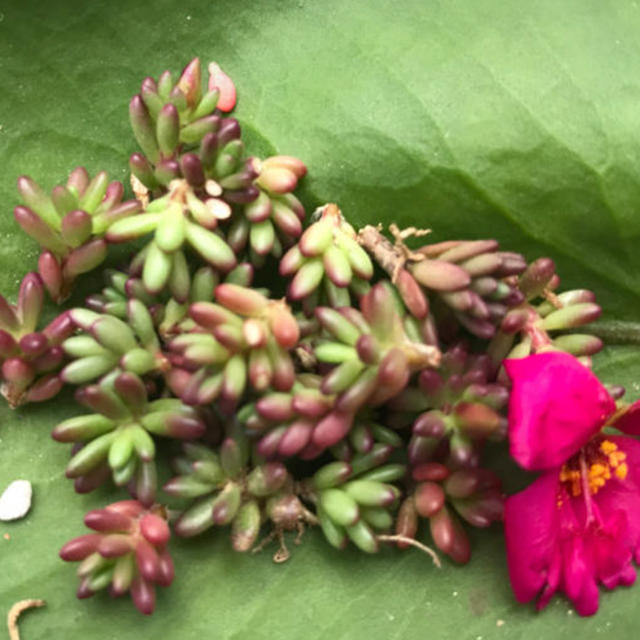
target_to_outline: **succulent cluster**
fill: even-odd
[[[157,504],[147,508],[135,500],[124,500],[110,505],[105,508],[91,511],[85,517],[85,525],[96,532],[78,537],[66,543],[60,551],[60,558],[70,562],[80,562],[77,572],[80,582],[77,592],[78,598],[87,598],[106,588],[114,598],[129,592],[137,609],[144,614],[152,613],[155,606],[155,585],[168,587],[174,579],[174,566],[167,547],[170,536],[165,509]]]
[[[366,281],[370,280],[373,274],[373,265],[369,256],[357,242],[357,234],[353,228],[345,219],[335,204],[329,204],[318,209],[311,218],[315,220],[304,232],[298,243],[289,249],[280,262],[280,276],[292,277],[287,294],[292,301],[301,301],[305,315],[311,316],[316,306],[326,303],[333,307],[350,307],[352,300],[350,292],[357,296],[367,290]]]
[[[184,443],[184,456],[174,459],[173,466],[179,474],[164,485],[164,491],[179,498],[196,500],[181,512],[175,523],[175,534],[184,537],[193,537],[214,526],[230,526],[232,547],[236,551],[249,551],[254,547],[263,522],[272,516],[274,504],[286,493],[292,493],[292,479],[285,466],[280,462],[268,462],[249,467],[249,442],[241,432],[234,437],[228,437],[222,442],[218,453],[200,444]]]
[[[76,491],[89,492],[111,476],[116,486],[130,485],[130,491],[142,504],[149,505],[154,502],[156,495],[155,443],[151,435],[190,440],[203,436],[206,430],[206,424],[198,410],[183,404],[178,398],[160,398],[149,402],[147,390],[141,379],[134,373],[125,372],[105,376],[101,383],[79,388],[75,393],[76,400],[96,412],[71,418],[57,425],[52,432],[53,438],[58,441],[78,444],[66,469],[66,477],[74,479]]]
[[[256,290],[225,282],[215,288],[215,302],[196,302],[189,307],[189,315],[195,324],[191,330],[182,333],[171,340],[169,347],[179,358],[180,368],[175,372],[185,374],[173,388],[187,403],[201,405],[219,399],[220,409],[228,413],[234,409],[243,396],[247,383],[258,393],[273,387],[284,392],[292,387],[295,375],[294,365],[288,351],[298,343],[299,327],[285,302],[269,299]]]
[[[468,332],[482,339],[491,339],[507,310],[523,301],[523,296],[514,277],[523,272],[527,265],[525,258],[517,253],[500,251],[497,240],[449,241],[424,246],[412,251],[403,242],[413,235],[426,235],[417,229],[398,230],[393,224],[391,229],[396,241],[394,245],[381,234],[380,229],[366,225],[359,233],[359,240],[372,254],[378,263],[391,277],[405,305],[412,315],[423,322],[425,337],[434,341],[437,328],[445,339],[451,338],[461,325]]]
[[[396,521],[396,533],[405,538],[415,538],[421,519],[428,520],[430,535],[436,547],[457,563],[465,563],[469,561],[471,554],[470,542],[461,523],[460,518],[473,527],[484,528],[503,518],[503,497],[499,478],[489,470],[469,467],[452,470],[446,465],[436,462],[429,462],[414,466],[410,477],[415,484],[400,506]],[[402,547],[408,543],[402,541],[397,544]]]
[[[341,549],[345,547],[349,540],[360,549],[368,553],[376,553],[380,547],[377,531],[389,531],[394,523],[394,515],[401,493],[400,489],[393,484],[405,475],[405,466],[401,464],[381,464],[381,459],[386,456],[378,454],[374,456],[359,452],[349,462],[339,461],[329,463],[319,469],[309,481],[309,495],[316,504],[317,516],[325,537],[332,546]]]
[[[451,241],[409,248],[410,237],[419,231],[391,229],[395,242],[371,225],[357,232],[333,203],[318,208],[309,222],[294,191],[307,169],[296,157],[280,155],[263,160],[247,155],[239,122],[227,114],[235,104],[235,86],[216,64],[210,64],[207,88],[202,87],[200,63],[195,58],[175,81],[170,71],[146,80],[130,104],[131,125],[141,150],[129,159],[136,200],[123,201],[123,186],[78,168],[48,196],[29,178],[20,178],[17,186],[26,205],[16,207],[16,220],[43,248],[38,271],[24,277],[15,307],[0,296],[0,350],[3,392],[12,406],[53,397],[64,384],[76,387],[74,398],[92,412],[62,421],[52,430],[55,441],[74,444],[66,473],[80,493],[110,482],[128,491],[132,498],[89,513],[84,522],[97,532],[70,541],[60,552],[64,560],[81,561],[79,598],[107,588],[116,596],[129,591],[138,610],[150,614],[154,605],[154,585],[169,586],[174,574],[168,550],[169,528],[186,538],[228,526],[234,551],[256,550],[265,523],[281,543],[276,559],[287,559],[284,533],[318,525],[331,545],[342,550],[348,542],[371,554],[388,541],[401,548],[432,543],[459,564],[468,561],[472,550],[464,526],[485,527],[502,518],[503,495],[497,475],[481,466],[484,447],[505,436],[509,385],[502,360],[555,349],[588,358],[602,346],[597,337],[569,332],[598,316],[599,310],[590,291],[555,292],[559,283],[552,260],[542,258],[528,265],[523,256],[499,250],[496,240]],[[109,243],[123,243],[145,237],[128,266],[106,270],[106,286],[38,331],[45,289],[56,304],[68,296],[75,278],[104,261]],[[159,488],[157,467],[170,464],[175,476]],[[181,440],[181,453],[157,445],[157,438]],[[173,510],[160,505],[167,496],[180,504]],[[419,531],[420,519],[429,521],[429,533]],[[280,292],[256,287],[254,279]]]
[[[29,273],[22,280],[16,305],[9,304],[4,297],[0,295],[0,361],[2,365],[0,379],[0,389],[12,409],[26,402],[40,402],[51,398],[59,392],[63,384],[59,372],[66,358],[61,344],[75,329],[68,313],[62,313],[40,331],[37,330],[43,309],[45,291],[41,277],[36,273]]]
[[[126,322],[110,314],[99,314],[84,308],[73,308],[69,313],[71,319],[79,331],[63,343],[62,348],[71,360],[61,372],[62,379],[69,384],[81,385],[111,373],[117,374],[120,370],[142,375],[163,371],[169,366],[163,355],[150,312],[141,300],[131,298],[126,305]]]
[[[462,344],[455,344],[443,354],[439,371],[425,370],[418,377],[414,386],[409,386],[390,401],[389,406],[396,410],[395,423],[400,426],[412,422],[412,436],[409,442],[408,454],[411,464],[417,464],[430,461],[433,457],[446,455],[455,466],[476,466],[480,456],[480,448],[486,439],[498,440],[506,435],[506,419],[502,414],[507,404],[509,392],[506,386],[494,380],[495,372],[491,359],[485,354],[470,354]]]
[[[494,336],[488,350],[496,364],[509,357],[524,357],[530,354],[553,350],[563,351],[580,358],[585,364],[590,365],[590,357],[602,349],[602,341],[596,336],[571,331],[595,320],[600,316],[601,308],[596,304],[594,292],[584,289],[556,293],[560,281],[553,262],[550,258],[540,258],[530,264],[518,279],[518,287],[524,298],[518,305],[514,305],[502,319],[498,330]]]
[[[113,223],[137,214],[142,208],[137,200],[122,201],[124,190],[123,185],[117,181],[109,182],[106,172],[99,172],[92,180],[84,167],[78,167],[72,171],[65,185],[56,185],[49,196],[31,177],[23,176],[18,179],[17,187],[24,204],[17,206],[14,211],[15,219],[23,230],[39,243],[42,251],[38,263],[38,271],[53,301],[61,304],[70,294],[75,280],[80,275],[94,269],[105,260],[107,253],[106,231]]]

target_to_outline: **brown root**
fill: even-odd
[[[37,599],[26,599],[15,603],[10,609],[7,616],[7,623],[10,640],[20,640],[20,635],[17,622],[19,617],[23,611],[31,608],[42,607],[47,603],[43,600]]]
[[[420,550],[431,557],[433,562],[436,567],[441,568],[441,562],[438,556],[434,550],[410,537],[399,535],[394,535],[380,534],[376,536],[378,541],[395,543],[399,542],[408,544]]]

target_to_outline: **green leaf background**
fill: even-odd
[[[640,2],[622,0],[403,0],[170,1],[5,0],[0,6],[0,290],[14,297],[23,273],[35,267],[37,249],[13,222],[16,177],[25,172],[50,188],[78,163],[126,181],[127,156],[136,148],[128,126],[127,103],[144,76],[179,69],[194,56],[219,62],[234,78],[240,95],[236,113],[255,153],[281,152],[302,157],[310,169],[301,195],[309,209],[325,201],[337,201],[354,224],[379,221],[433,228],[433,239],[491,237],[531,258],[548,254],[556,260],[565,287],[588,286],[596,291],[608,318],[633,322],[640,312],[640,94]],[[223,534],[174,545],[178,576],[172,588],[159,591],[157,612],[149,620],[140,616],[126,599],[75,601],[73,568],[58,559],[57,550],[68,539],[83,532],[82,515],[114,497],[108,490],[79,498],[62,474],[68,452],[49,438],[50,427],[76,411],[68,397],[45,406],[0,411],[0,489],[19,476],[32,480],[35,492],[33,511],[21,523],[0,523],[0,612],[22,597],[46,598],[48,608],[23,614],[22,638],[191,639],[294,638],[298,639],[553,638],[573,633],[590,638],[604,632],[634,638],[640,619],[637,588],[603,595],[601,612],[593,619],[578,619],[566,601],[557,597],[543,614],[515,603],[508,584],[502,539],[498,530],[473,535],[475,551],[470,565],[461,569],[448,563],[438,572],[419,552],[384,552],[374,557],[332,550],[312,531],[284,566],[273,566],[268,550],[256,556],[233,555]],[[598,359],[597,368],[605,380],[626,384],[631,399],[640,396],[640,355],[635,347],[612,345]],[[85,290],[100,286],[100,273],[86,278]]]

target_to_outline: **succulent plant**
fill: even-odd
[[[254,547],[263,521],[266,517],[266,503],[269,498],[275,496],[291,479],[285,467],[281,463],[271,462],[249,467],[249,444],[242,435],[226,437],[217,453],[204,445],[187,443],[183,446],[184,456],[174,460],[174,466],[180,474],[165,484],[164,489],[170,495],[195,501],[180,513],[174,527],[176,534],[185,537],[195,536],[214,526],[230,526],[233,550],[241,552],[248,551]]]
[[[365,282],[373,276],[373,265],[366,251],[358,244],[356,231],[345,219],[336,205],[328,204],[314,212],[312,224],[305,230],[300,239],[283,257],[280,263],[280,274],[284,276],[293,276],[288,292],[290,300],[300,300],[307,315],[312,315],[315,307],[326,303],[335,308],[351,306],[350,289],[359,295],[366,292],[368,287]]]
[[[67,312],[58,316],[41,331],[37,330],[43,307],[44,291],[42,280],[38,274],[33,272],[26,275],[21,283],[16,305],[9,304],[4,297],[0,296],[0,343],[1,383],[0,390],[12,408],[27,402],[39,402],[47,400],[56,395],[63,385],[59,372],[65,360],[65,355],[60,345],[74,331],[74,326]]]
[[[440,370],[423,370],[418,377],[416,386],[409,387],[389,403],[389,409],[395,413],[392,418],[393,426],[405,426],[407,422],[412,422],[412,437],[408,446],[408,456],[412,464],[427,462],[444,451],[455,465],[478,465],[479,449],[487,439],[498,440],[505,436],[507,423],[501,412],[506,406],[509,395],[508,388],[503,384],[494,382],[495,372],[490,359],[486,354],[472,354],[462,345],[458,343],[443,353]]]
[[[314,374],[302,374],[297,377],[292,389],[287,392],[270,392],[263,394],[254,404],[246,404],[239,413],[238,418],[251,436],[257,438],[256,450],[259,455],[267,459],[287,458],[293,456],[307,459],[318,457],[324,450],[313,443],[314,431],[322,421],[333,409],[335,397],[323,394],[319,388],[323,378]],[[394,431],[363,417],[356,417],[346,436],[331,448],[331,453],[339,459],[349,461],[357,454],[370,452],[378,442],[395,448],[402,445],[402,440]]]
[[[413,235],[422,235],[413,228],[402,232],[391,226],[397,241],[394,246],[375,227],[365,226],[359,233],[359,241],[374,257],[376,261],[389,275],[410,312],[417,318],[425,321],[425,337],[431,337],[436,327],[445,331],[445,335],[454,333],[456,321],[473,334],[484,339],[492,338],[507,309],[523,301],[523,295],[512,281],[512,276],[522,273],[526,267],[526,262],[520,254],[498,251],[498,242],[494,240],[460,241],[448,241],[424,246],[416,250],[409,250],[403,240]],[[435,309],[435,327],[429,312],[431,306],[429,296],[433,298]]]
[[[292,193],[300,179],[306,175],[306,167],[300,160],[291,156],[274,156],[261,161],[254,158],[251,166],[257,173],[253,185],[257,190],[257,197],[243,205],[242,212],[233,217],[228,233],[228,242],[237,254],[247,250],[252,263],[261,267],[267,255],[281,256],[284,248],[292,245],[302,232],[302,223],[306,215],[303,205]],[[221,183],[227,183],[225,178]]]
[[[373,454],[377,456],[381,455],[385,452],[391,452],[401,449],[406,443],[398,432],[374,421],[371,417],[367,417],[366,411],[361,415],[357,415],[351,428],[346,437],[331,448],[330,452],[336,459],[349,462],[357,456]]]
[[[463,564],[469,561],[471,554],[470,543],[459,518],[472,526],[483,528],[488,527],[491,523],[502,519],[504,498],[499,478],[489,470],[480,468],[451,470],[448,466],[437,462],[429,462],[420,464],[412,468],[411,477],[415,485],[412,491],[402,502],[396,520],[396,534],[412,539],[417,535],[421,517],[429,522],[430,534],[436,547],[451,557],[455,562]],[[406,546],[407,542],[398,542],[398,547]]]
[[[146,387],[137,375],[125,372],[104,381],[99,385],[92,385],[79,389],[76,393],[76,400],[96,412],[68,419],[57,425],[52,432],[52,437],[59,442],[80,444],[80,448],[76,448],[66,469],[66,476],[75,480],[76,491],[81,492],[91,491],[111,476],[117,486],[129,485],[132,493],[142,504],[151,505],[155,499],[156,484],[155,451],[154,435],[164,437],[192,440],[200,438],[205,433],[206,425],[198,411],[175,398],[165,398],[149,401]]]
[[[350,539],[358,548],[368,553],[373,553],[379,550],[377,531],[388,531],[393,527],[394,519],[391,511],[397,506],[401,491],[392,483],[404,477],[405,465],[391,464],[376,467],[374,461],[360,453],[351,463],[340,461],[327,464],[317,471],[308,483],[309,495],[316,504],[316,514],[325,537],[333,547],[343,549]]]
[[[111,242],[125,242],[154,232],[154,238],[144,248],[136,259],[143,263],[142,281],[148,293],[157,294],[167,286],[173,297],[182,302],[189,296],[189,269],[182,247],[187,244],[194,248],[204,260],[220,271],[227,272],[236,267],[237,261],[232,250],[222,237],[212,231],[218,224],[217,215],[229,216],[232,210],[224,203],[216,205],[216,214],[212,214],[212,208],[199,199],[186,181],[177,179],[169,184],[169,194],[153,201],[142,214],[113,225],[107,233],[107,239]],[[205,213],[211,219],[204,219]]]
[[[116,221],[135,216],[142,208],[136,200],[122,201],[124,187],[118,181],[109,182],[106,172],[99,172],[92,180],[84,167],[78,167],[70,175],[66,184],[54,187],[49,197],[31,178],[23,176],[18,179],[18,190],[26,206],[20,205],[14,209],[15,219],[24,231],[38,242],[42,249],[38,264],[38,270],[51,297],[57,303],[64,301],[70,294],[76,277],[93,269],[103,262],[107,253],[106,230]]]
[[[564,349],[587,365],[603,344],[598,337],[573,331],[601,314],[592,292],[581,289],[558,293],[559,279],[549,257],[528,264],[520,254],[501,251],[496,240],[449,241],[409,248],[410,239],[429,232],[390,226],[395,244],[378,227],[366,226],[357,233],[334,203],[317,208],[305,230],[305,208],[293,193],[308,169],[300,159],[283,154],[261,159],[247,153],[238,121],[226,115],[236,104],[235,85],[214,62],[205,88],[198,58],[193,59],[176,81],[167,70],[157,81],[148,77],[130,103],[131,125],[142,152],[130,156],[131,184],[138,200],[122,202],[123,187],[102,172],[92,178],[80,167],[48,196],[31,178],[21,177],[17,185],[25,204],[15,208],[16,220],[42,247],[38,270],[23,279],[16,306],[0,296],[1,390],[12,406],[50,398],[66,383],[78,386],[74,398],[91,411],[58,423],[51,436],[72,446],[66,473],[80,494],[109,481],[127,489],[133,498],[88,513],[84,523],[96,532],[69,541],[59,553],[65,561],[80,561],[78,597],[85,598],[107,587],[114,597],[129,591],[137,608],[147,615],[154,609],[155,585],[168,586],[173,578],[167,510],[157,502],[156,436],[181,440],[182,454],[172,460],[174,475],[163,487],[180,508],[170,515],[176,534],[185,538],[229,526],[232,548],[238,552],[258,551],[275,537],[281,544],[273,560],[287,560],[284,532],[297,531],[297,543],[306,525],[319,525],[330,545],[342,549],[350,542],[366,553],[378,552],[382,543],[419,547],[439,562],[434,552],[419,541],[421,523],[426,520],[435,546],[460,564],[468,561],[472,549],[464,526],[485,527],[502,518],[504,497],[498,476],[481,466],[484,449],[507,434],[506,406],[520,383],[508,381],[503,360]],[[107,270],[104,288],[38,331],[46,288],[56,303],[69,296],[75,278],[104,261],[108,244],[145,238],[123,270]],[[585,491],[592,477],[577,483],[591,444],[585,440],[580,455],[569,458],[575,491]],[[278,267],[288,298],[278,299],[261,287]],[[608,442],[618,478],[626,479],[625,454]],[[635,405],[622,404],[610,415],[621,421],[634,415]],[[587,471],[599,481],[610,472],[593,463]],[[506,366],[510,373],[530,366],[516,361]],[[578,377],[591,374],[570,358]],[[613,386],[606,392],[618,400],[624,390]],[[374,279],[376,263],[390,279]],[[261,542],[257,540],[265,523],[271,530]]]
[[[202,90],[202,78],[200,61],[196,57],[186,66],[178,80],[174,82],[171,72],[165,71],[157,82],[149,76],[142,82],[141,91],[132,98],[129,107],[131,125],[135,136],[145,155],[134,153],[130,159],[130,168],[139,181],[149,190],[156,190],[179,177],[192,178],[195,157],[201,173],[202,165],[214,161],[218,151],[223,150],[223,156],[228,156],[233,147],[228,147],[229,143],[238,138],[241,132],[236,120],[222,117],[220,112],[232,110],[235,104],[235,87],[227,75],[213,62],[209,67],[209,78],[206,91]],[[187,151],[201,145],[201,158]]]
[[[189,309],[192,304],[199,302],[213,302],[215,290],[220,281],[220,277],[214,269],[207,266],[199,269],[193,274],[188,299],[182,303],[173,298],[169,299],[162,310],[161,321],[158,326],[158,331],[163,338],[168,339],[172,336],[187,332],[193,329],[196,325],[189,315]],[[249,288],[253,279],[254,268],[250,263],[241,263],[225,275],[223,282]]]
[[[343,308],[337,311],[328,307],[316,308],[316,316],[330,339],[320,339],[314,347],[314,354],[318,361],[338,365],[324,376],[321,386],[322,393],[337,395],[333,409],[314,430],[313,443],[321,449],[334,445],[345,436],[351,425],[354,413],[366,404],[373,406],[381,405],[401,392],[407,385],[412,374],[439,365],[440,353],[438,348],[424,343],[421,337],[410,321],[404,322],[391,292],[384,283],[378,283],[360,299],[361,312],[351,308]]]
[[[548,258],[540,258],[528,266],[518,279],[518,286],[524,298],[520,304],[511,308],[502,321],[499,329],[487,349],[496,364],[507,358],[524,357],[532,353],[553,350],[565,351],[579,358],[586,364],[590,364],[590,357],[602,349],[603,343],[598,337],[585,333],[573,333],[574,330],[597,319],[601,313],[601,308],[595,301],[595,294],[587,289],[572,290],[559,293],[554,292],[560,284],[553,261]]]
[[[213,301],[215,287],[220,283],[220,277],[215,269],[209,266],[202,266],[190,275],[188,299],[181,302],[172,297],[162,296],[153,296],[147,293],[137,271],[131,269],[127,272],[115,270],[107,270],[105,277],[107,284],[100,293],[88,296],[85,303],[87,308],[97,313],[113,315],[126,321],[128,316],[128,300],[133,298],[143,302],[150,314],[159,336],[167,340],[172,336],[192,329],[194,325],[188,314],[190,304],[197,302]],[[224,277],[224,282],[247,287],[251,285],[254,269],[249,263],[241,263]]]
[[[294,382],[294,366],[288,351],[297,344],[299,332],[297,324],[286,303],[269,299],[257,291],[234,284],[224,283],[215,288],[216,303],[198,302],[191,305],[189,314],[197,326],[194,330],[177,336],[170,341],[169,348],[180,356],[175,365],[183,367],[182,371],[175,370],[172,374],[175,383],[172,388],[188,403],[204,404],[219,398],[225,411],[233,409],[241,397],[248,382],[255,390],[262,391],[273,385],[278,390],[288,390]]]
[[[61,372],[61,379],[70,384],[81,385],[111,373],[126,371],[141,375],[163,373],[169,369],[170,363],[163,353],[150,312],[142,301],[136,298],[132,298],[126,303],[127,323],[113,315],[96,313],[87,309],[80,308],[72,309],[69,314],[74,324],[84,332],[69,338],[61,345],[71,361]]]
[[[235,119],[221,117],[220,111],[230,111],[235,103],[235,89],[229,78],[213,62],[209,67],[210,75],[207,94],[202,93],[200,63],[196,57],[185,69],[175,86],[169,72],[164,72],[157,84],[152,78],[145,78],[141,91],[130,103],[131,122],[137,139],[145,155],[137,153],[130,157],[130,166],[133,174],[146,188],[159,194],[177,181],[187,193],[181,201],[183,208],[202,229],[199,233],[189,226],[188,240],[206,260],[215,264],[221,249],[211,249],[210,245],[214,242],[204,230],[213,230],[223,221],[231,217],[233,207],[239,208],[228,230],[228,241],[237,255],[249,246],[252,262],[257,265],[269,252],[278,255],[300,235],[305,214],[304,207],[292,193],[298,182],[306,173],[306,166],[293,156],[276,156],[261,160],[246,155],[239,124]],[[135,229],[123,224],[114,233],[111,238],[121,238]],[[168,253],[174,252],[163,247],[162,234],[159,240],[161,249]]]
[[[113,269],[105,270],[105,277],[106,285],[100,293],[92,294],[86,298],[85,304],[88,309],[97,313],[113,315],[123,320],[127,319],[127,303],[130,298],[135,298],[143,302],[155,318],[154,310],[159,306],[159,301],[156,296],[149,295],[144,288],[140,279],[127,272]]]
[[[312,443],[313,432],[318,422],[332,409],[334,398],[323,394],[320,390],[321,377],[314,374],[300,374],[288,391],[267,391],[254,403],[248,403],[242,408],[237,417],[251,436],[257,438],[256,449],[257,453],[266,459],[283,458],[298,455],[303,458],[313,457],[319,453]]]
[[[80,582],[76,596],[81,599],[90,597],[107,588],[112,597],[117,597],[129,592],[136,608],[142,613],[148,615],[153,612],[155,605],[155,585],[166,587],[172,583],[174,576],[174,566],[167,547],[171,535],[166,519],[166,510],[160,505],[145,506],[136,500],[126,500],[111,504],[105,508],[91,511],[84,518],[85,525],[97,533],[86,534],[69,541],[60,549],[60,557],[67,562],[80,562],[77,572]]]

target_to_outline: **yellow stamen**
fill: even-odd
[[[608,456],[610,464],[616,468],[619,464],[626,459],[626,454],[623,452],[617,451],[612,453]]]
[[[606,483],[612,476],[612,469],[617,479],[624,480],[628,475],[628,466],[626,462],[626,454],[618,449],[617,445],[613,441],[604,440],[600,443],[599,450],[603,455],[597,457],[586,469],[586,479],[590,494],[595,495]],[[581,472],[571,465],[571,461],[562,467],[559,476],[560,481],[564,484],[572,497],[579,497],[582,493]]]
[[[593,463],[588,469],[588,480],[590,492],[594,494],[602,487],[611,476],[609,465],[598,463]]]
[[[624,480],[626,477],[628,472],[628,468],[627,463],[621,463],[615,470],[615,474],[619,479]]]

